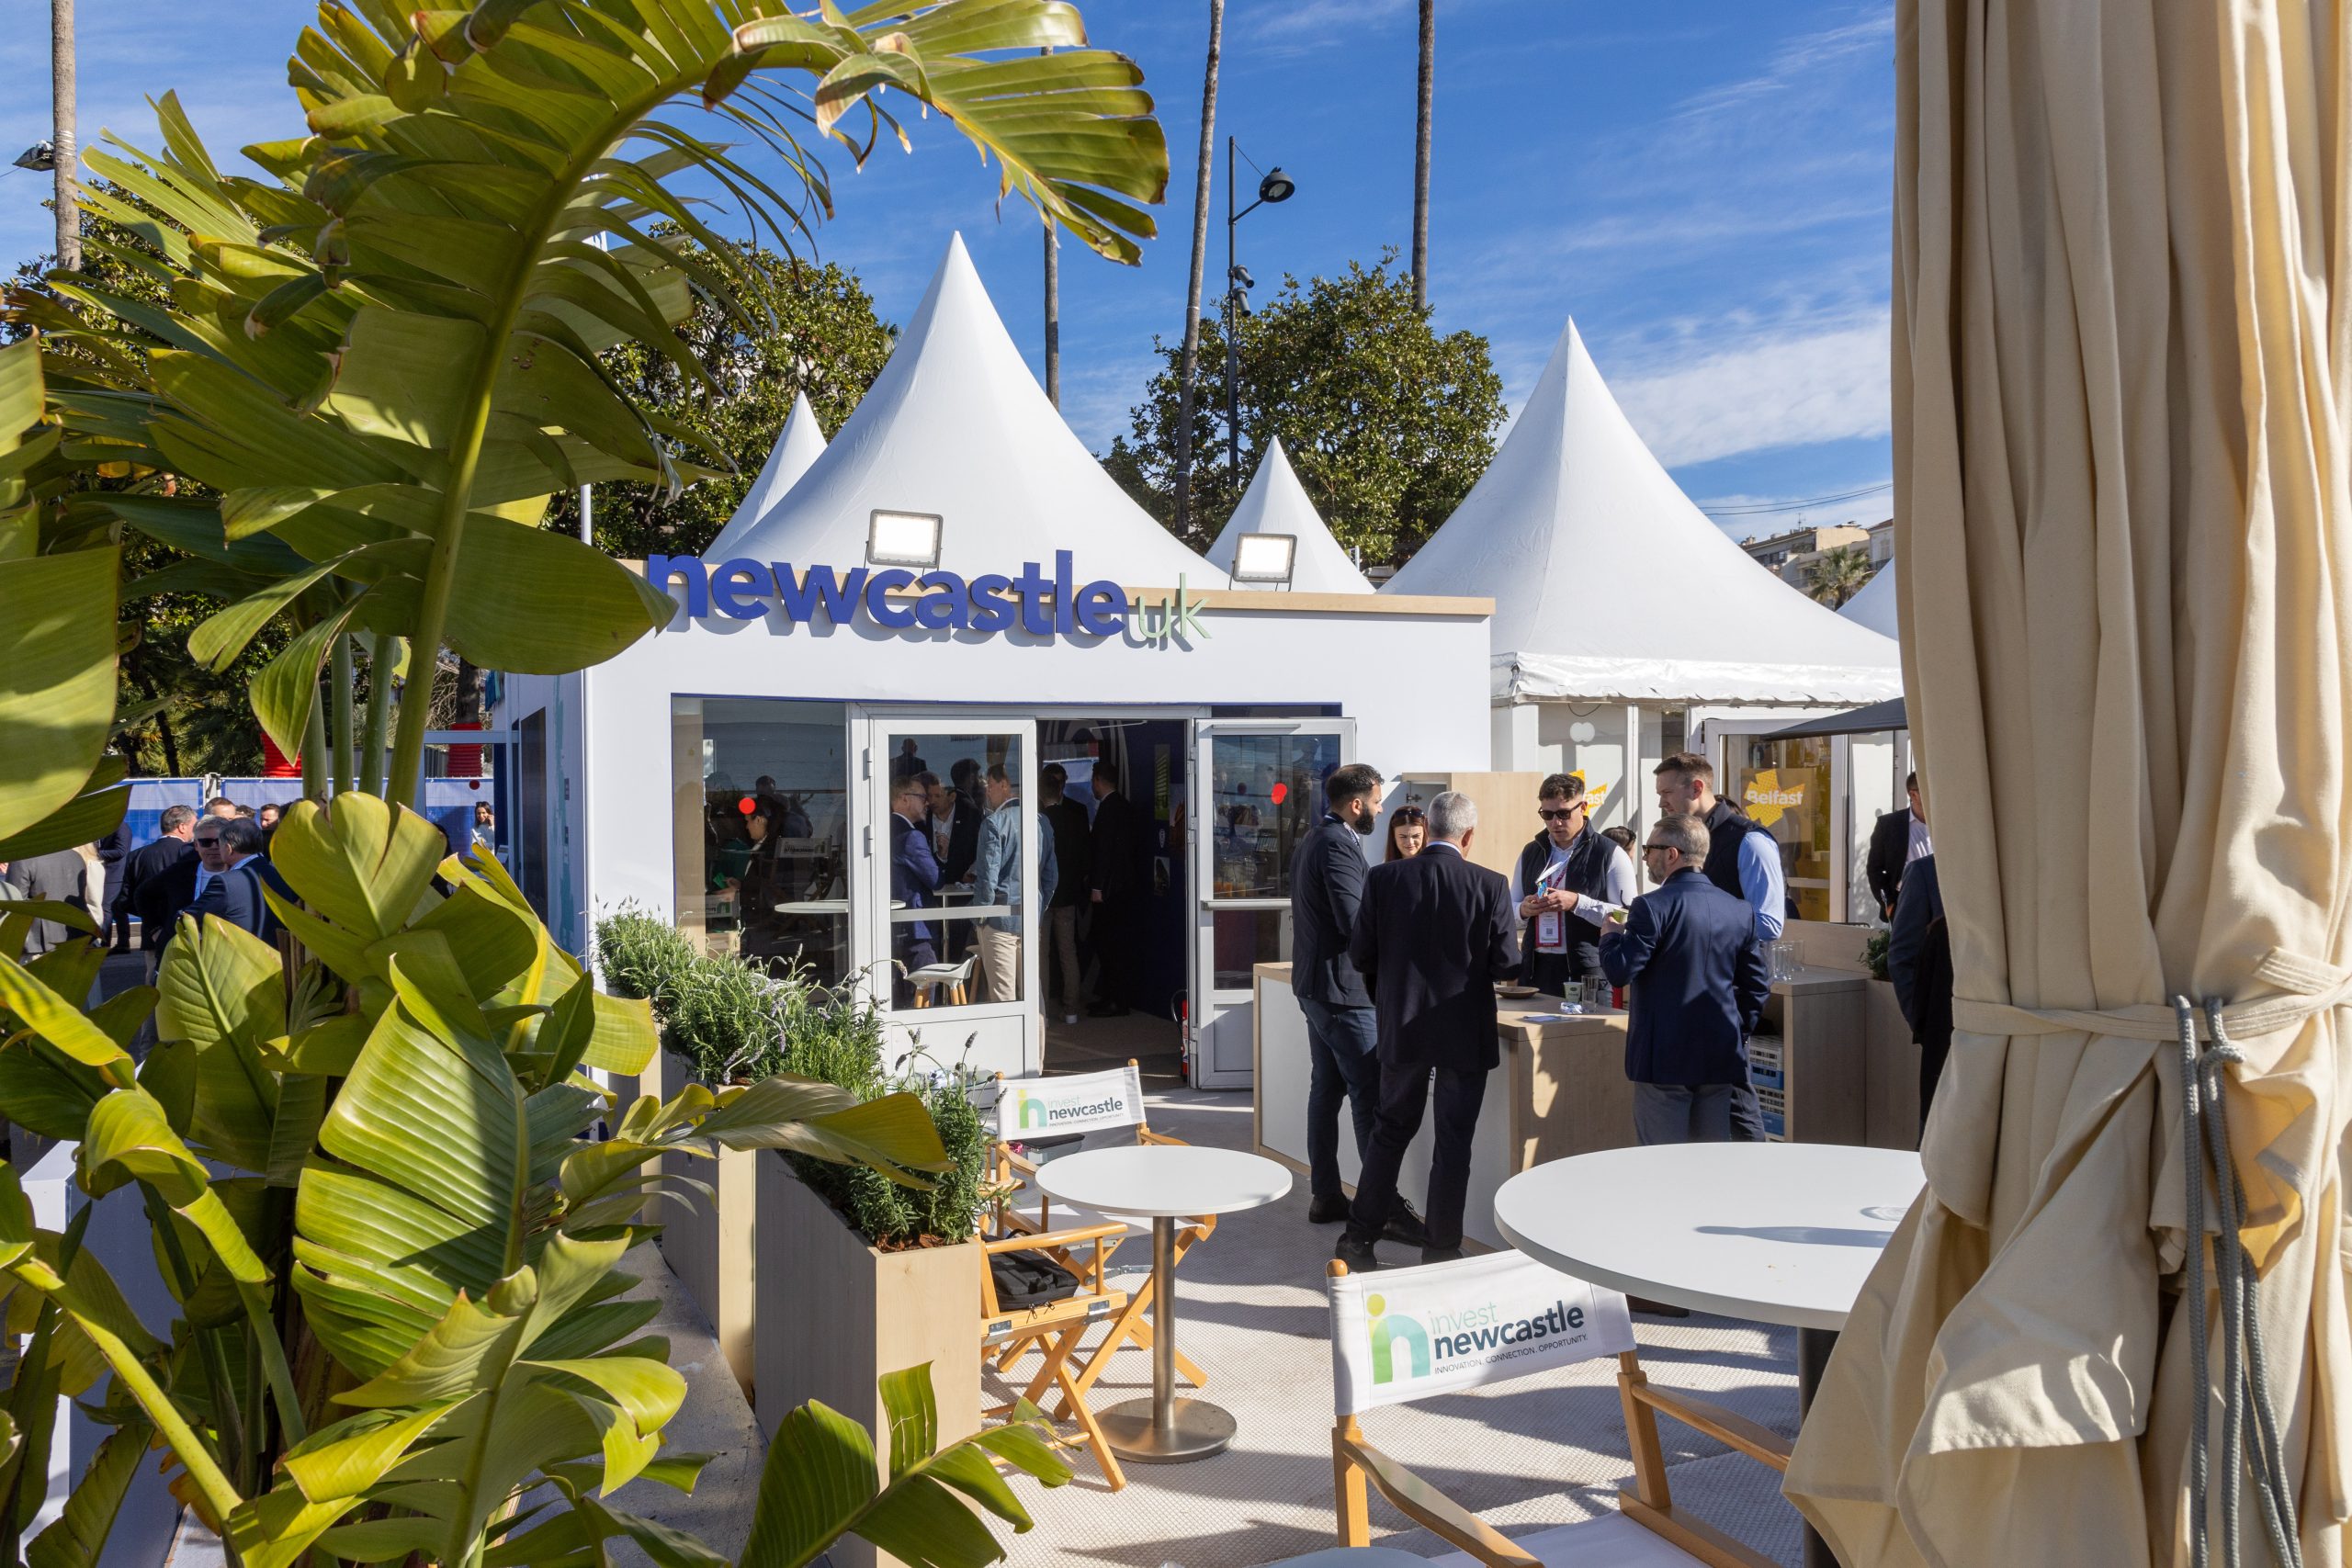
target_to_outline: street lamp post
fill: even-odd
[[[1228,434],[1228,459],[1238,496],[1240,487],[1238,462],[1238,330],[1243,294],[1254,282],[1237,261],[1235,231],[1238,220],[1261,205],[1286,201],[1295,191],[1295,183],[1278,166],[1261,177],[1256,199],[1249,207],[1235,210],[1235,163],[1238,148],[1236,138],[1227,136],[1228,254],[1227,283],[1225,298]]]

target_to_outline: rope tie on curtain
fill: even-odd
[[[2240,1039],[2258,1038],[2297,1028],[2311,1016],[2352,1003],[2352,969],[2275,948],[2255,965],[2252,978],[2278,993],[2256,1000],[2207,1008],[2208,1018],[2192,1020],[2198,1041],[2213,1042],[2216,1028]],[[2166,1044],[2177,1038],[2177,1007],[2137,1005],[2107,1010],[2046,1009],[1954,998],[1954,1026],[1958,1032],[1983,1035],[2033,1036],[2079,1032]]]

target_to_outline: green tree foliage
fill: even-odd
[[[1842,606],[1867,584],[1874,571],[1866,549],[1849,546],[1829,549],[1804,567],[1808,595],[1834,609]]]
[[[623,482],[597,486],[594,496],[595,544],[612,555],[637,559],[653,553],[694,555],[705,549],[739,505],[769,454],[798,393],[806,395],[824,432],[831,434],[847,419],[888,357],[896,333],[879,320],[860,280],[837,264],[818,265],[763,249],[744,253],[744,281],[731,309],[703,294],[676,334],[708,378],[707,383],[690,379],[673,360],[638,343],[621,345],[604,355],[604,366],[633,404],[696,430],[711,452],[731,459],[735,467],[674,495],[659,485]],[[550,507],[548,526],[577,534],[577,495],[566,491]],[[687,243],[680,249],[699,265],[708,264],[702,247]]]
[[[1204,317],[1193,436],[1193,547],[1204,547],[1229,518],[1264,444],[1279,436],[1311,499],[1342,546],[1361,549],[1365,562],[1401,564],[1446,519],[1487,465],[1505,412],[1487,340],[1466,330],[1440,336],[1412,302],[1411,278],[1393,272],[1394,249],[1371,268],[1351,262],[1344,275],[1302,282],[1286,274],[1272,299],[1243,321],[1239,336],[1242,472],[1238,485],[1227,459],[1226,346],[1221,323]],[[1154,339],[1162,366],[1132,412],[1133,433],[1114,439],[1105,466],[1146,510],[1172,528],[1181,347]]]

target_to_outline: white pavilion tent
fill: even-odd
[[[746,494],[708,550],[713,558],[724,559],[739,553],[734,547],[752,531],[758,520],[775,506],[825,450],[826,442],[819,423],[803,392],[797,394],[768,457]]]
[[[1579,771],[1605,791],[1596,821],[1633,826],[1654,812],[1650,772],[1659,756],[1686,748],[1713,753],[1725,736],[1766,733],[1812,713],[1883,700],[1902,693],[1898,644],[1812,601],[1753,561],[1689,500],[1625,418],[1571,321],[1509,435],[1480,480],[1446,523],[1382,591],[1402,594],[1485,594],[1495,599],[1490,664],[1494,768],[1506,771]],[[1722,755],[1719,788],[1736,796],[1750,748]]]
[[[1277,437],[1272,441],[1234,513],[1205,555],[1209,562],[1225,572],[1232,571],[1239,537],[1248,535],[1284,535],[1295,538],[1290,590],[1302,592],[1351,593],[1374,592],[1369,581],[1331,533],[1313,505]]]
[[[1073,551],[1080,580],[1222,586],[1223,573],[1176,540],[1112,479],[1048,400],[998,316],[957,234],[885,368],[833,439],[786,493],[738,536],[711,551],[804,565],[863,560],[876,509],[934,513],[942,517],[941,569],[967,577],[1017,570],[1029,560],[1051,569],[1057,550]]]

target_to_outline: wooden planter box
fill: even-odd
[[[976,1244],[886,1252],[871,1247],[796,1177],[780,1152],[762,1150],[756,1157],[758,1249],[772,1262],[760,1280],[762,1333],[757,1337],[758,1417],[772,1438],[786,1411],[818,1399],[876,1434],[877,1458],[887,1470],[889,1444],[876,1382],[883,1373],[930,1362],[942,1445],[980,1428],[980,1249]],[[859,1540],[845,1539],[829,1551],[834,1568],[893,1568],[897,1562]]]
[[[717,1161],[679,1155],[665,1155],[661,1161],[664,1177],[685,1177],[713,1187],[716,1199],[684,1191],[666,1192],[653,1208],[653,1215],[664,1227],[659,1242],[669,1267],[713,1328],[716,1340],[744,1393],[755,1406],[756,1207],[755,1151],[720,1150]],[[662,1050],[639,1078],[640,1092],[672,1100],[693,1077],[692,1066],[683,1058]]]

